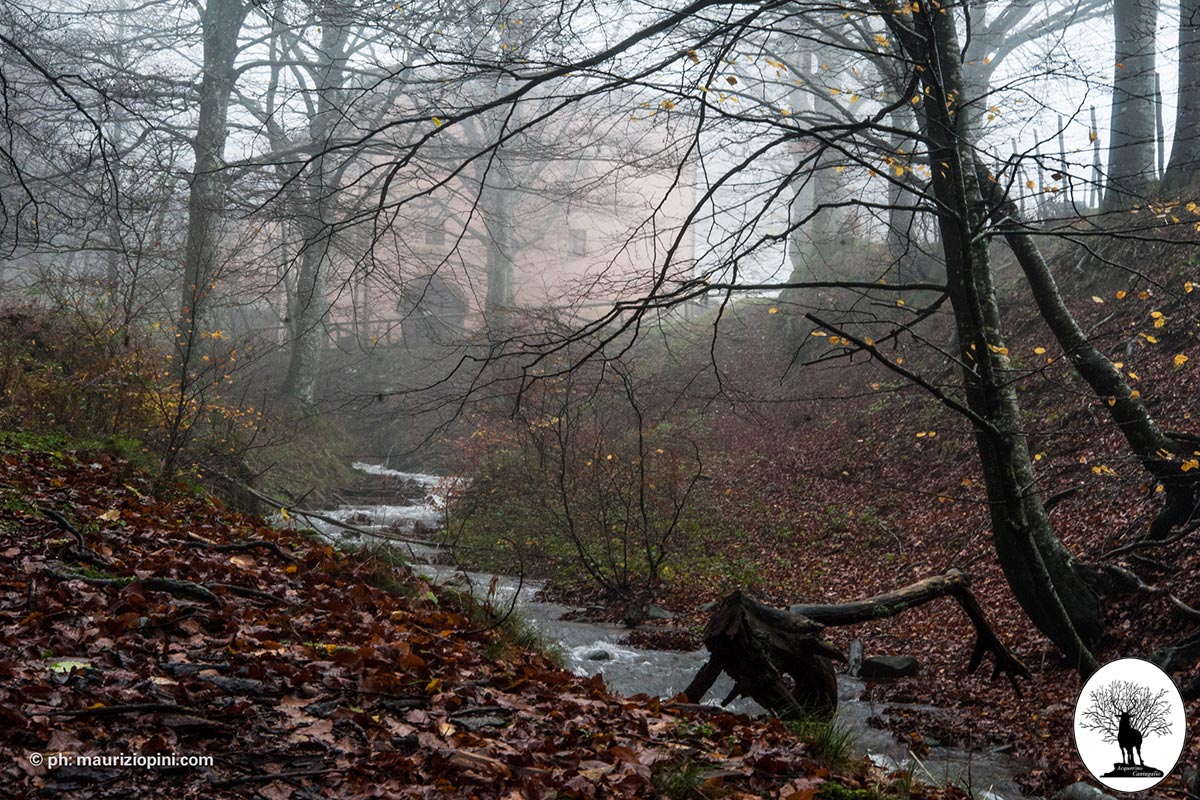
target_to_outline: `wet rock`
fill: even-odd
[[[652,604],[647,609],[646,617],[650,620],[669,620],[674,619],[676,615],[668,610],[656,605]]]
[[[1050,800],[1115,800],[1115,798],[1092,786],[1084,782],[1077,782],[1066,787],[1054,795]]]
[[[507,726],[514,712],[510,709],[492,706],[488,706],[463,710],[450,715],[448,721],[472,731],[477,731],[481,729],[490,727],[497,728]]]
[[[339,707],[339,703],[335,700],[325,700],[311,703],[303,708],[306,712],[320,718],[326,718],[333,714]]]
[[[884,656],[869,656],[862,660],[861,671],[861,677],[870,679],[906,677],[916,675],[919,670],[919,663],[916,658],[909,656]]]
[[[613,656],[611,653],[603,649],[598,648],[589,652],[585,657],[589,660],[598,661],[605,661],[612,660]]]
[[[464,573],[459,572],[453,575],[443,581],[443,585],[450,588],[465,590],[469,590],[472,585],[470,578]]]

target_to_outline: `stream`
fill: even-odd
[[[487,598],[498,608],[507,609],[514,597],[520,613],[533,623],[547,640],[559,642],[567,657],[567,667],[580,676],[602,675],[611,690],[622,695],[647,694],[668,698],[681,693],[706,659],[706,653],[642,649],[617,643],[629,631],[621,625],[561,619],[572,608],[536,599],[542,584],[509,577],[467,572],[446,561],[446,554],[433,545],[397,544],[409,552],[414,569],[435,583],[468,588],[482,598],[495,581],[493,597]],[[871,725],[871,718],[917,713],[950,715],[954,712],[920,704],[875,702],[863,681],[839,673],[838,722],[853,732],[857,750],[888,769],[910,769],[919,780],[938,785],[954,783],[984,800],[1018,798],[1022,794],[1012,777],[1025,769],[1015,758],[993,750],[973,750],[948,746],[932,746],[924,757],[917,759],[890,732]],[[424,499],[409,505],[400,497],[397,504],[350,504],[322,513],[365,530],[419,537],[439,528],[445,511],[446,480],[436,475],[402,472],[371,464],[354,463],[355,469],[394,481],[412,482],[426,492]],[[312,523],[329,539],[349,544],[368,543],[365,537],[312,519]],[[716,705],[732,689],[732,682],[723,674],[704,701]],[[731,703],[728,710],[754,715],[764,710],[748,698]]]

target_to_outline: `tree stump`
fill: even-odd
[[[817,637],[825,626],[801,615],[772,608],[738,591],[727,597],[715,611],[706,629],[705,644],[712,655],[685,691],[689,702],[699,702],[723,670],[735,680],[734,690],[722,703],[727,704],[739,696],[748,696],[782,718],[793,718],[812,714],[831,715],[837,709],[837,679],[830,659],[846,660],[840,651]]]
[[[976,638],[967,671],[974,674],[988,653],[994,657],[993,679],[1003,673],[1019,695],[1018,677],[1031,678],[1027,668],[998,638],[969,587],[969,576],[955,568],[942,575],[928,578],[890,592],[848,603],[793,606],[789,611],[770,607],[737,590],[724,599],[712,614],[705,633],[705,644],[711,655],[684,692],[689,703],[700,703],[722,671],[730,675],[736,683],[723,705],[740,696],[748,696],[783,719],[815,714],[830,715],[836,710],[838,691],[832,659],[847,661],[838,649],[818,638],[826,626],[848,625],[892,616],[935,599],[950,596],[959,603],[975,628]]]

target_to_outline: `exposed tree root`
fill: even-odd
[[[967,671],[974,674],[989,652],[994,657],[993,679],[1003,673],[1019,695],[1018,677],[1031,678],[1028,669],[998,638],[969,587],[969,577],[956,568],[941,576],[931,577],[899,589],[862,600],[839,604],[801,605],[784,610],[769,607],[737,591],[727,597],[714,612],[706,630],[705,643],[711,655],[685,691],[688,702],[699,703],[723,670],[735,680],[735,689],[724,702],[747,695],[784,718],[815,710],[831,714],[837,703],[836,680],[830,659],[846,660],[840,652],[818,638],[826,626],[850,625],[891,616],[946,595],[956,599],[975,627],[976,639]]]
[[[209,540],[194,533],[189,533],[186,546],[197,547],[203,547],[220,552],[243,552],[258,549],[266,550],[288,563],[296,563],[296,559],[275,543],[261,540],[254,540],[222,544]]]
[[[139,583],[148,590],[165,592],[177,597],[183,597],[207,603],[215,607],[223,606],[221,599],[208,588],[200,584],[184,580],[154,577],[140,579],[133,577],[103,578],[49,569],[45,573],[60,580],[78,580],[93,586],[125,586],[135,583]]]

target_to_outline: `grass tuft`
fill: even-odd
[[[785,723],[794,735],[809,747],[815,759],[822,765],[831,770],[837,770],[845,767],[855,760],[856,738],[852,730],[823,715],[812,714],[789,720]]]

